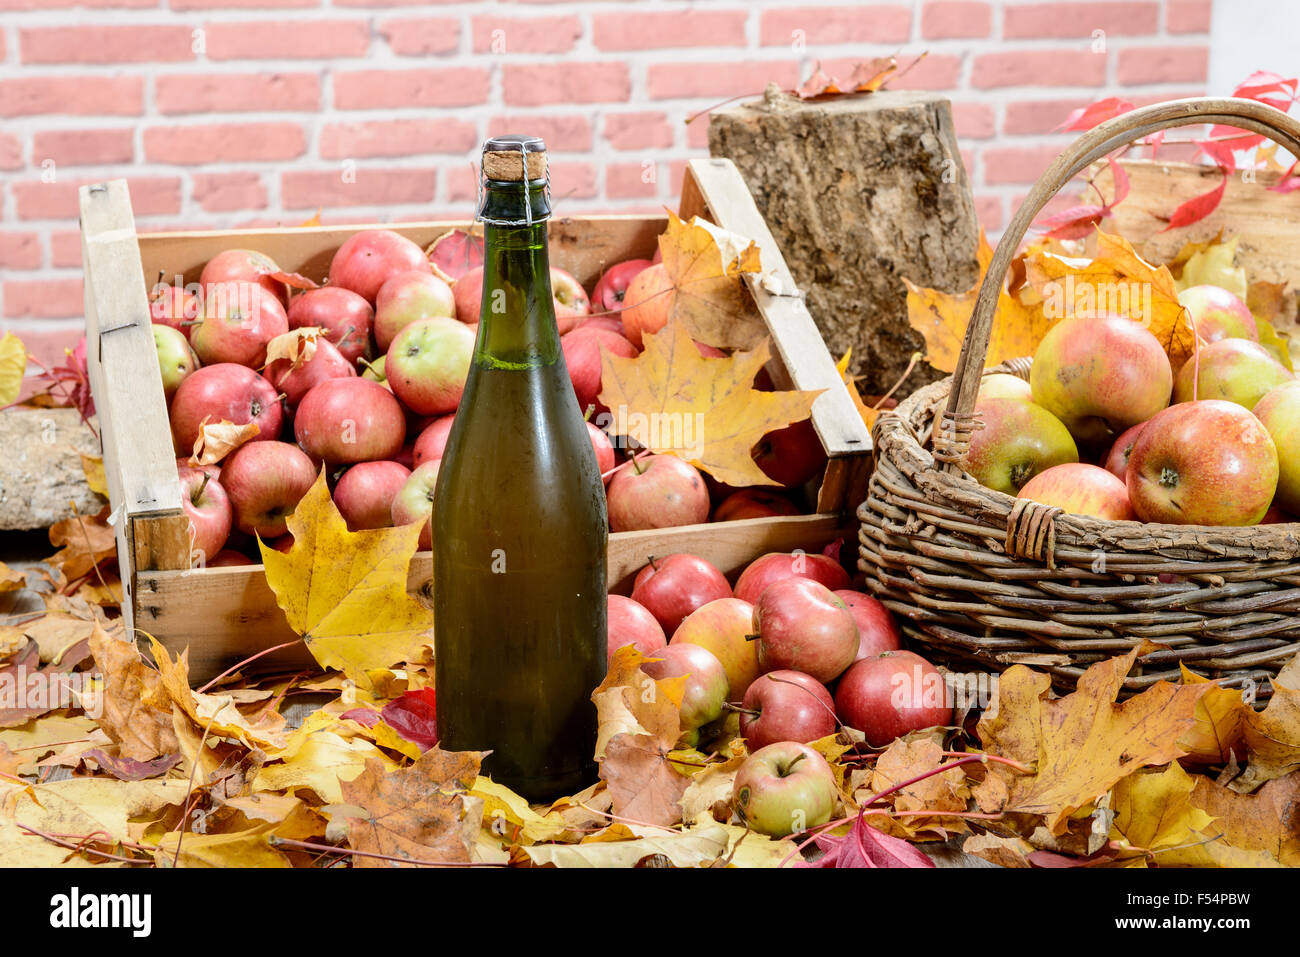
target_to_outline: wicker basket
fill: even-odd
[[[1180,661],[1228,686],[1256,685],[1267,694],[1267,679],[1300,649],[1300,525],[1205,527],[1102,520],[1072,514],[984,488],[959,466],[977,424],[973,412],[997,300],[1011,260],[1028,227],[1048,200],[1079,171],[1122,145],[1165,128],[1202,123],[1225,124],[1263,134],[1300,156],[1300,124],[1277,110],[1246,100],[1201,98],[1159,103],[1107,121],[1081,137],[1050,166],[1020,207],[997,248],[978,296],[954,376],[921,389],[878,419],[874,431],[877,466],[861,509],[860,563],[873,593],[902,619],[905,632],[950,667],[1000,670],[1019,662],[1050,671],[1056,684],[1070,689],[1090,663],[1126,652],[1147,639],[1168,647],[1141,657],[1124,690],[1131,694],[1161,679],[1178,680]],[[1023,357],[993,369],[1028,377],[1031,360]],[[920,440],[930,435],[937,414],[942,425],[932,453]]]

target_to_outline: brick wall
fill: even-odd
[[[106,176],[127,176],[141,228],[221,228],[303,221],[322,206],[325,223],[466,216],[474,196],[470,157],[484,136],[512,129],[541,133],[553,154],[553,188],[564,212],[647,210],[674,202],[684,160],[706,150],[707,122],[684,119],[730,96],[759,93],[770,80],[789,87],[810,74],[817,59],[831,75],[870,55],[930,52],[897,86],[949,94],[983,222],[996,232],[1028,185],[1070,137],[1050,132],[1070,109],[1115,92],[1140,102],[1205,92],[1211,0],[1079,0],[1075,2],[792,2],[788,0],[525,0],[491,3],[390,0],[0,0],[0,324],[17,331],[42,358],[56,358],[80,325],[81,299],[75,187]]]

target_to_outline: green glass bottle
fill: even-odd
[[[577,792],[595,780],[596,712],[589,696],[606,673],[606,502],[593,448],[563,360],[549,276],[546,223],[550,213],[544,144],[536,137],[502,135],[483,145],[483,193],[479,213],[485,228],[485,256],[480,323],[473,361],[442,461],[433,507],[433,583],[437,709],[441,746],[450,750],[491,750],[483,771],[527,798],[539,801]]]

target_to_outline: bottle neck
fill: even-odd
[[[543,183],[486,182],[480,217],[485,222],[485,255],[479,332],[474,363],[495,368],[525,368],[557,362],[561,352],[550,281],[546,222],[551,212]]]

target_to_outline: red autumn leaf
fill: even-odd
[[[820,834],[813,838],[815,843],[824,853],[822,857],[813,862],[797,862],[794,867],[817,868],[934,868],[934,864],[928,857],[906,841],[890,836],[866,824],[864,815],[859,815],[846,835],[839,837]]]
[[[1300,160],[1297,160],[1287,171],[1278,183],[1269,188],[1270,191],[1281,193],[1288,193],[1300,188],[1300,176],[1295,175],[1297,166],[1300,166]]]
[[[1056,239],[1079,239],[1091,234],[1107,212],[1106,207],[1095,205],[1081,205],[1072,207],[1052,216],[1038,220],[1034,225],[1038,228],[1046,229],[1045,237]]]
[[[340,720],[351,720],[356,722],[367,728],[372,728],[381,721],[380,714],[372,708],[366,707],[354,708],[340,715]]]
[[[435,746],[438,741],[435,692],[432,688],[406,692],[399,698],[386,705],[380,713],[380,717],[404,739],[413,743],[425,751]]]
[[[1211,139],[1199,141],[1195,144],[1200,152],[1204,154],[1222,169],[1233,170],[1237,169],[1236,151],[1247,149],[1261,141],[1262,137],[1248,135],[1239,137],[1232,137],[1225,139]],[[1251,139],[1255,142],[1245,143],[1245,139]]]
[[[263,274],[282,283],[289,288],[305,290],[318,288],[318,283],[298,273],[281,270],[267,272]]]
[[[177,753],[160,756],[148,761],[140,761],[124,757],[107,755],[102,749],[96,748],[82,753],[82,760],[92,760],[101,768],[119,780],[133,782],[160,776],[181,762],[181,755]]]
[[[1125,199],[1130,191],[1130,181],[1127,173],[1123,166],[1116,162],[1113,156],[1107,156],[1107,160],[1114,186],[1114,195],[1106,207],[1108,212]]]
[[[1109,119],[1134,109],[1134,103],[1117,97],[1110,97],[1071,112],[1063,123],[1055,131],[1086,131]]]
[[[1249,76],[1234,89],[1232,96],[1252,100],[1272,106],[1284,112],[1295,102],[1299,80],[1295,78],[1284,78],[1280,75],[1269,71],[1257,71]]]
[[[1216,188],[1189,200],[1180,205],[1169,218],[1168,224],[1162,232],[1196,223],[1208,216],[1216,209],[1222,199],[1228,179],[1228,171],[1221,168],[1222,180]]]

